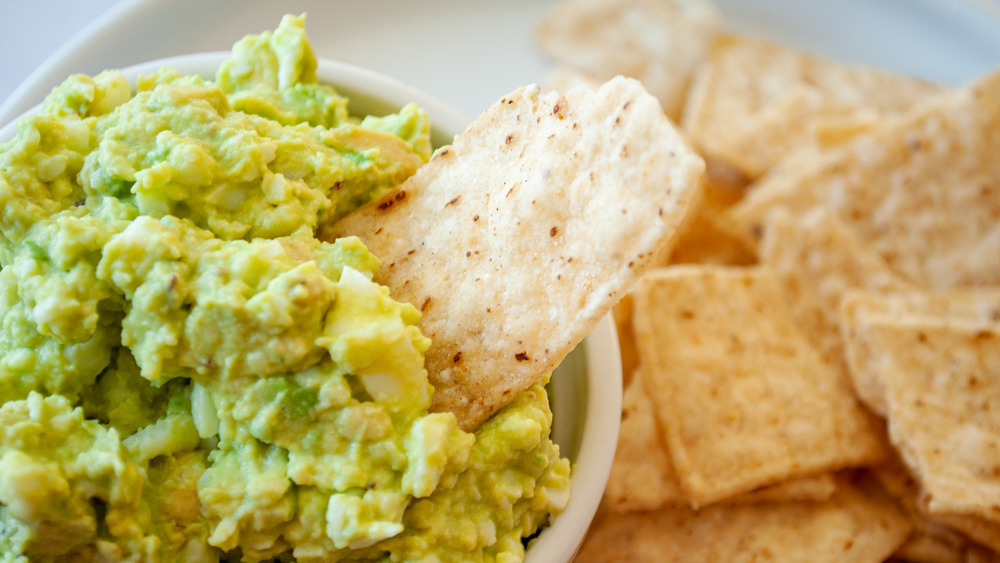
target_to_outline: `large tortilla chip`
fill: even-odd
[[[394,193],[355,212],[334,225],[324,236],[358,235],[383,264],[375,279],[388,286],[395,298],[412,303],[424,313],[418,327],[433,340],[425,361],[435,391],[432,410],[455,412],[463,428],[472,429],[523,390],[553,370],[627,291],[680,223],[705,167],[703,161],[687,147],[651,95],[635,80],[618,77],[595,91],[577,90],[562,96],[533,87],[520,88],[487,110],[448,148],[442,150]]]
[[[919,80],[873,69],[847,65],[807,54],[765,40],[729,34],[720,39],[693,79],[682,122],[694,141],[711,160],[719,159],[736,167],[751,177],[758,177],[791,151],[817,142],[817,128],[824,132],[818,136],[826,145],[830,143],[830,128],[839,131],[831,136],[843,137],[850,130],[862,130],[873,114],[891,114],[907,109],[914,103],[937,91],[937,87]]]
[[[1000,526],[1000,409],[995,408],[1000,402],[1000,323],[952,323],[948,321],[899,323],[891,320],[867,320],[864,333],[876,358],[864,364],[878,377],[884,396],[890,439],[907,465],[920,482],[928,514],[978,517]]]
[[[763,178],[728,214],[735,228],[750,240],[759,240],[766,227],[766,214],[781,205],[797,215],[819,205],[832,210],[895,269],[916,284],[938,290],[959,286],[986,286],[1000,283],[1000,160],[996,156],[1000,147],[1000,73],[995,73],[968,87],[942,94],[901,117],[857,137],[810,162],[801,162]]]
[[[780,281],[774,273],[761,268],[734,268],[703,266],[677,266],[648,273],[634,290],[634,329],[639,346],[641,374],[661,420],[661,431],[682,486],[692,505],[699,506],[791,478],[872,462],[882,457],[884,446],[869,415],[858,404],[845,377],[823,359],[794,323]]]
[[[605,81],[619,74],[639,79],[660,100],[664,110],[671,118],[678,119],[692,71],[708,52],[720,28],[718,12],[708,0],[564,0],[554,6],[536,28],[537,45],[560,65],[568,66]]]
[[[813,341],[828,362],[848,372],[840,329],[841,302],[845,293],[854,289],[865,289],[875,291],[892,291],[911,287],[908,282],[890,269],[883,258],[870,249],[833,214],[821,209],[795,217],[781,208],[769,216],[766,234],[760,249],[761,262],[771,268],[781,277],[787,288],[787,296],[801,330]]]
[[[907,537],[909,524],[905,516],[886,498],[844,482],[830,500],[823,502],[768,503],[753,505],[716,505],[696,512],[686,509],[667,509],[653,512],[607,515],[592,528],[575,561],[581,563],[632,561],[712,561],[743,562],[769,560],[822,562],[826,561],[883,562]]]

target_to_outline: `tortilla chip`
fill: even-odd
[[[953,514],[941,513],[932,515],[934,519],[962,533],[967,537],[995,551],[1000,551],[1000,525],[994,521],[979,517],[965,514]],[[993,558],[988,560],[995,561],[1000,560],[1000,555],[993,554]],[[968,553],[971,546],[967,546],[966,553]]]
[[[1000,324],[982,325],[973,324],[876,322],[867,322],[865,332],[873,349],[882,351],[880,360],[866,364],[876,373],[885,396],[890,440],[899,450],[904,461],[920,482],[928,515],[974,516],[1000,525],[1000,409],[995,408],[1000,402]]]
[[[964,289],[945,291],[929,291],[913,289],[908,291],[897,291],[886,293],[873,293],[862,291],[852,291],[845,295],[843,303],[844,312],[858,318],[903,324],[919,323],[964,324],[975,326],[983,326],[1000,323],[1000,287],[996,288]]]
[[[712,185],[706,171],[706,179],[693,195],[687,215],[662,253],[658,262],[663,266],[688,263],[704,263],[724,265],[748,265],[756,262],[756,257],[745,242],[739,237],[733,235],[731,230],[718,224],[722,211],[741,197],[741,188],[728,185]]]
[[[767,235],[761,243],[760,254],[762,263],[774,270],[782,279],[798,325],[817,347],[828,362],[848,373],[840,326],[841,301],[845,292],[854,289],[866,289],[874,291],[892,291],[912,287],[900,275],[893,273],[883,258],[870,249],[833,214],[821,209],[796,217],[779,208],[768,217]]]
[[[965,549],[964,544],[954,545],[938,537],[927,535],[914,531],[892,556],[893,561],[905,561],[915,563],[965,563]]]
[[[809,501],[815,502],[828,500],[835,493],[837,486],[833,474],[829,473],[823,473],[818,475],[795,478],[726,499],[722,502],[730,504],[743,504]]]
[[[844,143],[852,138],[857,136],[878,126],[883,120],[877,112],[863,109],[846,116],[819,116],[813,119],[811,123],[815,145],[821,150],[830,148]]]
[[[683,225],[676,234],[676,241],[672,246],[667,258],[668,264],[686,264],[751,265],[757,262],[756,256],[743,240],[735,236],[727,229],[719,225],[719,214],[709,207],[702,207],[689,214],[691,220]]]
[[[705,176],[707,187],[707,194],[706,199],[711,202],[716,202],[719,208],[726,208],[741,200],[745,193],[745,189],[750,185],[751,181],[742,171],[735,167],[718,159],[707,159]]]
[[[605,81],[619,74],[639,79],[659,99],[667,115],[676,120],[679,116],[692,71],[708,52],[720,28],[719,12],[708,0],[564,0],[550,9],[535,29],[537,42],[541,49],[559,65],[571,67]]]
[[[634,326],[640,354],[641,372],[661,422],[661,431],[682,486],[692,505],[699,506],[791,478],[867,463],[882,458],[884,446],[869,415],[858,404],[845,378],[811,345],[793,321],[780,281],[774,273],[761,268],[730,268],[714,266],[677,266],[648,273],[637,285],[634,294]]]
[[[907,543],[900,547],[899,557],[908,561],[946,561],[958,554],[964,562],[969,553],[977,551],[962,528],[970,530],[988,544],[997,545],[1000,540],[1000,534],[993,533],[978,519],[971,517],[936,516],[927,514],[926,507],[921,505],[920,498],[922,494],[919,484],[909,471],[898,455],[891,455],[883,462],[871,468],[871,472],[877,479],[887,493],[894,498],[911,520],[913,531]],[[933,558],[931,553],[938,553],[940,558]]]
[[[850,484],[841,484],[831,499],[823,502],[772,503],[753,505],[716,505],[696,512],[688,509],[667,509],[653,512],[608,515],[592,527],[575,561],[579,563],[630,561],[814,561],[882,562],[906,539],[909,529],[907,518],[889,501]]]
[[[604,82],[582,71],[566,66],[560,65],[553,68],[549,73],[541,85],[545,89],[560,92],[568,91],[573,89],[584,88],[595,90]]]
[[[624,393],[621,429],[614,461],[606,488],[604,501],[613,512],[646,511],[669,507],[689,506],[688,500],[681,489],[675,472],[662,440],[654,407],[639,376],[633,376]],[[829,499],[837,488],[834,479],[830,473],[793,479],[719,501],[731,504],[748,504],[764,502],[803,501],[823,501]]]
[[[635,80],[619,77],[593,91],[575,90],[563,96],[534,87],[521,88],[496,103],[394,193],[347,216],[323,234],[326,238],[356,233],[384,263],[375,280],[388,286],[395,298],[414,304],[423,313],[419,328],[433,340],[425,361],[434,390],[432,410],[454,412],[465,430],[475,427],[523,390],[552,371],[627,291],[680,223],[704,169],[703,160],[691,151],[664,115],[657,101]]]
[[[831,61],[764,40],[737,35],[728,35],[719,39],[705,62],[695,74],[683,114],[682,124],[710,160],[718,159],[733,165],[751,177],[758,177],[791,151],[815,143],[814,123],[820,121],[821,127],[830,120],[857,123],[866,121],[873,111],[881,115],[900,112],[937,91],[937,87],[921,80],[877,70]]]
[[[994,290],[931,292],[915,290],[886,293],[873,293],[862,291],[847,292],[843,297],[841,313],[841,333],[846,344],[845,357],[853,383],[860,399],[882,418],[888,416],[884,390],[881,383],[881,363],[890,362],[897,351],[892,342],[883,342],[882,338],[896,336],[883,331],[869,332],[868,328],[874,323],[887,323],[902,326],[929,323],[955,324],[978,327],[1000,322],[1000,289]]]
[[[967,547],[964,554],[965,560],[964,558],[965,563],[995,563],[1000,560],[1000,552],[980,545],[973,544]]]
[[[648,395],[639,376],[633,376],[624,393],[621,425],[616,453],[605,491],[605,500],[611,510],[618,512],[651,510],[663,507],[685,505],[684,497],[661,439],[653,404]]]
[[[942,94],[905,116],[860,136],[812,161],[775,171],[753,187],[747,197],[727,212],[731,224],[750,240],[759,241],[766,227],[766,215],[780,205],[797,215],[819,205],[832,210],[895,269],[919,285],[935,289],[1000,284],[1000,183],[1000,159],[995,158],[1000,144],[1000,73],[993,74],[968,87]]]
[[[613,306],[612,313],[616,328],[620,351],[623,381],[623,387],[627,387],[630,383],[634,373],[638,368],[638,353],[635,342],[632,324],[632,316],[633,306],[631,294],[626,294],[618,303]]]

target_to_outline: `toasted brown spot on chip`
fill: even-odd
[[[515,357],[518,362],[528,361],[530,359],[527,353],[525,352],[522,352],[515,354]]]

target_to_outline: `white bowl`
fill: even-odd
[[[619,345],[613,321],[609,314],[556,370],[549,385],[554,418],[552,436],[564,456],[572,461],[571,494],[567,507],[529,544],[525,563],[567,563],[572,560],[582,541],[605,489],[617,443],[622,396],[622,379]],[[316,70],[319,81],[333,86],[349,99],[349,112],[359,115],[392,113],[407,103],[414,102],[424,108],[431,121],[431,140],[435,147],[447,144],[469,124],[468,118],[432,97],[399,81],[372,71],[345,63],[320,59]],[[229,56],[229,52],[210,52],[159,59],[121,69],[130,84],[135,84],[137,76],[152,74],[164,67],[171,67],[185,75],[195,74],[212,79],[218,66]],[[11,138],[15,133],[16,120],[0,129],[0,142]]]

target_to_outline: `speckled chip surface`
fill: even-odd
[[[558,365],[636,281],[656,251],[666,243],[683,217],[704,170],[704,161],[689,148],[662,111],[658,102],[636,80],[618,77],[595,90],[576,89],[562,95],[530,86],[518,89],[496,103],[394,193],[347,216],[323,233],[326,238],[355,233],[384,262],[375,280],[388,286],[395,298],[413,303],[423,314],[419,328],[433,340],[425,362],[435,391],[432,410],[455,412],[463,428],[472,429]]]

